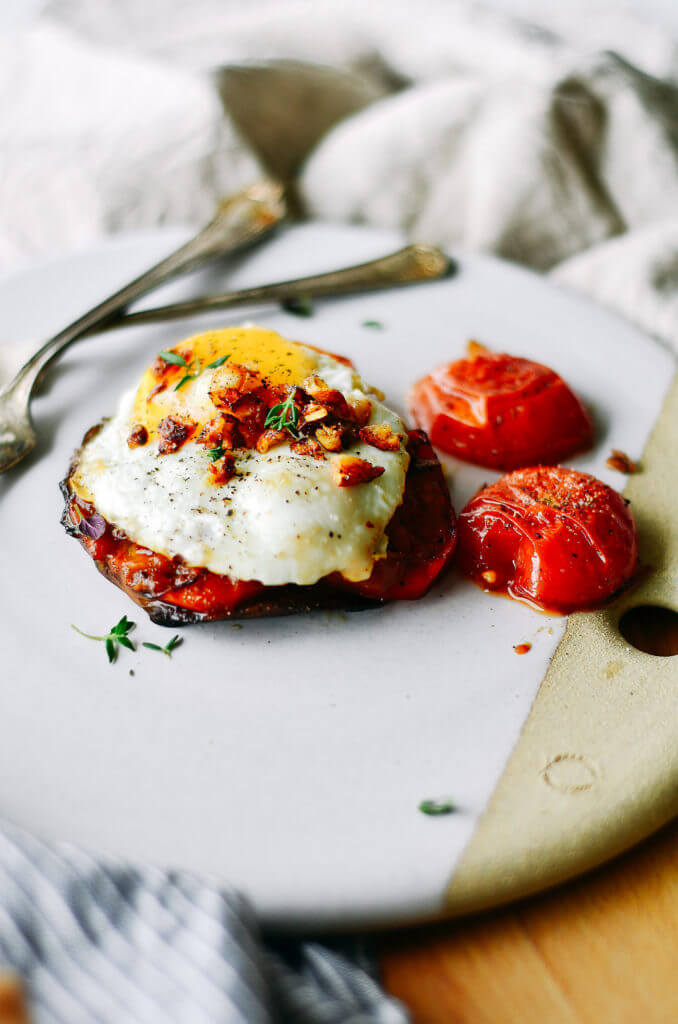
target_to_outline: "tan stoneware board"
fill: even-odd
[[[631,609],[646,606],[678,610],[678,377],[672,384],[639,465],[624,491],[632,506],[641,537],[640,563],[650,570],[638,584],[604,610],[570,616],[565,634],[555,653],[519,739],[485,813],[450,882],[447,892],[447,910],[458,914],[520,897],[574,876],[625,850],[678,814],[678,657],[646,653],[629,644],[619,630],[619,619]]]

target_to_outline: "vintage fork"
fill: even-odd
[[[23,366],[11,382],[0,393],[0,473],[17,464],[36,446],[37,438],[31,417],[30,405],[36,383],[49,365],[74,342],[113,318],[133,301],[174,277],[219,256],[253,242],[276,225],[286,215],[282,187],[276,182],[265,180],[221,202],[212,220],[194,237],[173,253],[90,310],[46,342]]]

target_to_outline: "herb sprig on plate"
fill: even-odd
[[[437,816],[450,814],[455,812],[457,808],[451,799],[434,800],[433,799],[422,800],[418,806],[419,811],[424,814],[431,816]]]
[[[281,308],[285,311],[300,317],[311,317],[314,313],[314,309],[312,296],[301,296],[284,300],[281,303]]]
[[[135,628],[136,623],[129,621],[124,614],[117,624],[111,628],[107,634],[99,636],[90,634],[83,631],[73,624],[72,628],[81,635],[92,640],[104,642],[109,664],[116,661],[120,647],[124,647],[130,650],[134,651],[135,647],[128,635],[131,630]]]
[[[120,646],[132,651],[137,649],[128,634],[135,628],[136,624],[123,615],[119,622],[103,635],[95,635],[85,632],[78,627],[72,624],[74,630],[84,637],[104,643],[109,663],[116,662]],[[183,642],[184,638],[176,633],[164,647],[151,642],[143,642],[141,646],[150,650],[162,653],[171,658],[172,654]]]
[[[143,642],[142,647],[162,653],[171,658],[173,651],[183,642],[183,638],[177,634],[170,639],[170,640],[164,647],[150,642]]]

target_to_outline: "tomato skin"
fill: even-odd
[[[554,463],[576,452],[590,448],[593,438],[593,423],[579,399],[558,374],[549,368],[533,361],[500,353],[481,351],[472,356],[440,367],[414,385],[410,398],[412,413],[417,424],[427,431],[434,445],[462,460],[497,469],[508,470],[538,463]]]
[[[548,611],[567,613],[597,606],[607,600],[631,578],[638,566],[637,533],[633,517],[623,498],[595,477],[562,467],[532,467],[515,471],[482,489],[466,506],[460,515],[458,561],[463,572],[486,589],[499,591]]]

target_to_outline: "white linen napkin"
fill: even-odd
[[[8,33],[0,41],[0,138],[3,152],[0,268],[10,269],[68,245],[82,245],[106,231],[205,218],[215,198],[254,177],[258,165],[221,109],[210,71],[229,62],[283,57],[358,68],[393,83],[393,94],[337,125],[315,148],[301,174],[300,190],[310,215],[400,227],[421,240],[486,249],[544,271],[610,305],[678,348],[678,46],[667,32],[600,0],[569,0],[568,5],[522,4],[536,12],[532,23],[462,0],[390,0],[280,3],[258,0],[244,8],[233,0],[97,0],[48,0],[43,17],[34,25]],[[303,117],[303,110],[289,110],[290,120]]]
[[[213,886],[185,871],[171,871],[91,857],[84,851],[62,844],[46,843],[3,821],[0,825],[0,963],[19,973],[27,986],[32,1024],[313,1024],[407,1024],[410,1016],[401,1004],[385,995],[370,975],[374,965],[359,940],[340,940],[331,947],[314,942],[263,941],[251,907],[241,895]]]

